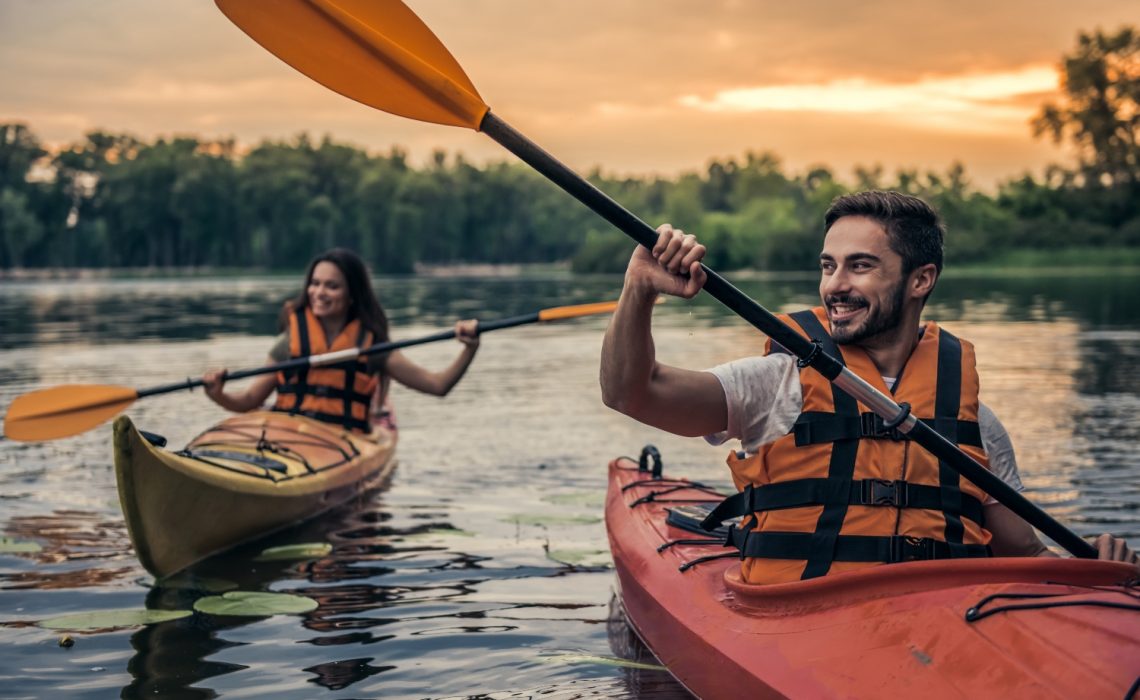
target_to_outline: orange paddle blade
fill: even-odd
[[[63,385],[29,393],[16,398],[9,407],[4,422],[4,435],[10,439],[20,441],[47,440],[71,436],[84,432],[108,420],[133,403],[138,397],[137,390],[128,387],[89,385]]]
[[[399,0],[215,0],[222,12],[249,36],[279,58],[312,79],[341,94],[372,107],[412,119],[478,130],[488,108],[457,61],[424,23]]]
[[[611,313],[618,307],[618,301],[608,301],[549,308],[540,311],[538,320],[541,322],[573,318],[581,316]],[[664,303],[665,297],[660,297],[653,303],[658,304]]]
[[[617,301],[608,301],[550,308],[539,311],[539,321],[544,322],[612,312],[617,308]]]

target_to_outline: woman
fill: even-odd
[[[275,389],[278,395],[273,410],[301,414],[361,432],[371,432],[371,406],[377,391],[385,394],[389,378],[421,392],[443,397],[456,385],[472,361],[479,345],[477,320],[466,320],[455,323],[456,337],[464,347],[449,367],[434,373],[409,360],[399,351],[365,357],[333,366],[307,368],[257,377],[244,389],[230,393],[224,392],[225,370],[216,370],[204,374],[206,394],[217,404],[231,411],[244,412],[259,409]],[[269,363],[278,363],[293,358],[389,342],[387,319],[374,293],[363,261],[350,250],[335,248],[318,256],[309,265],[302,293],[285,304],[281,324],[286,332],[270,352]]]

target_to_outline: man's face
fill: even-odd
[[[826,235],[820,258],[821,270],[820,295],[831,325],[833,339],[840,344],[861,344],[882,334],[889,334],[901,325],[907,278],[902,272],[902,258],[889,247],[887,233],[879,223],[871,219],[858,216],[847,216],[836,221]]]

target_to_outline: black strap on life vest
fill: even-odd
[[[826,575],[835,559],[839,533],[847,514],[859,443],[856,439],[833,442],[829,463],[828,477],[819,501],[823,508],[817,522],[815,531],[808,536],[808,546],[802,558],[808,561],[802,578],[813,578]],[[803,329],[808,337],[818,342],[823,351],[842,362],[842,354],[832,338],[810,309],[791,314],[791,319]],[[858,418],[859,412],[856,400],[850,395],[833,384],[832,388],[834,408],[837,415]]]
[[[854,398],[832,384],[834,412],[804,412],[793,427],[797,445],[832,443],[827,479],[796,480],[765,485],[730,497],[722,504],[724,517],[716,521],[712,515],[704,523],[713,528],[723,519],[750,512],[746,508],[757,504],[756,511],[812,506],[824,506],[813,533],[759,532],[731,534],[741,546],[741,556],[807,561],[802,580],[827,575],[832,561],[903,561],[922,558],[940,558],[988,555],[987,547],[963,544],[962,516],[981,524],[983,519],[981,502],[961,492],[956,473],[940,462],[940,484],[936,487],[900,481],[853,479],[858,448],[861,439],[900,439],[899,431],[886,429],[882,420],[875,414],[861,414]],[[922,508],[943,511],[946,522],[946,541],[899,536],[843,536],[839,533],[850,505],[888,506],[898,508]],[[961,342],[944,330],[940,334],[935,418],[927,423],[953,442],[981,442],[978,424],[957,420],[961,387]],[[842,352],[811,310],[804,310],[790,316],[821,349],[842,362]],[[772,352],[787,352],[776,343],[772,344]]]
[[[296,397],[291,413],[295,414],[299,412],[302,398],[309,393],[309,388],[307,383],[308,371],[307,365],[296,370],[296,379],[291,383],[287,381],[285,385],[278,387],[278,393],[293,393]],[[307,321],[303,307],[294,310],[294,315],[298,332],[300,357],[306,357],[311,355],[311,344],[308,331]]]
[[[919,538],[901,535],[885,536],[841,535],[836,538],[833,561],[895,563],[920,560],[957,558],[981,558],[990,556],[989,547],[984,545],[961,545],[954,548],[948,543],[931,538]],[[803,559],[803,553],[811,547],[815,539],[815,533],[774,532],[752,532],[739,528],[731,528],[726,544],[739,548],[741,557],[794,560]],[[810,578],[806,574],[801,578]]]
[[[760,486],[747,485],[743,490],[725,499],[706,516],[701,526],[710,531],[727,520],[757,512],[823,505],[829,479],[821,478],[807,478],[767,484]],[[943,490],[941,486],[915,484],[900,480],[861,479],[852,481],[847,501],[848,505],[943,510]],[[984,525],[983,502],[964,493],[956,515],[972,520],[980,526]]]
[[[862,413],[855,417],[839,415],[827,412],[805,411],[799,415],[792,429],[797,447],[832,442],[845,439],[873,439],[906,440],[911,439],[896,428],[892,429],[884,429],[884,419],[877,414],[869,412]],[[975,421],[955,420],[957,424],[955,429],[958,444],[979,447],[983,447],[979,424]],[[919,419],[937,431],[940,424],[937,419]]]
[[[947,331],[940,330],[938,348],[934,430],[953,443],[959,443],[958,422],[961,394],[961,378],[962,346],[959,340]],[[945,516],[945,539],[952,551],[957,552],[964,546],[963,541],[964,529],[960,516],[964,495],[961,490],[960,474],[944,460],[939,459],[939,477],[942,499],[942,510]]]

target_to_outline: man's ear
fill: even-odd
[[[936,265],[929,263],[916,268],[910,275],[910,295],[915,298],[924,299],[933,291],[939,275]]]

